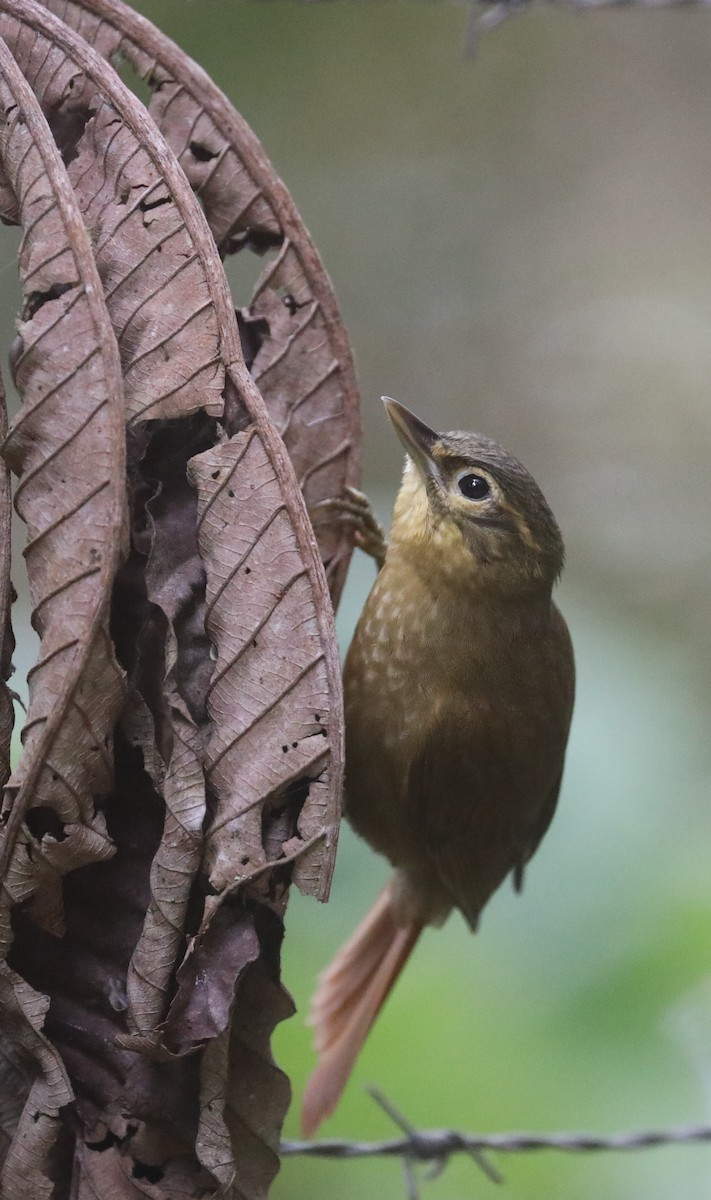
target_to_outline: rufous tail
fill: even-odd
[[[381,1008],[422,931],[422,923],[414,921],[404,925],[396,920],[391,887],[388,886],[321,977],[312,1003],[309,1022],[315,1029],[314,1045],[318,1055],[318,1063],[307,1084],[302,1107],[301,1125],[304,1136],[312,1136],[325,1118],[335,1110],[357,1058]]]

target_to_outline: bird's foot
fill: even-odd
[[[312,518],[318,512],[326,511],[333,514],[344,523],[354,529],[355,544],[373,559],[379,569],[384,565],[387,545],[384,533],[375,515],[371,503],[366,495],[357,489],[347,485],[344,489],[344,495],[323,500],[313,505],[310,511]]]

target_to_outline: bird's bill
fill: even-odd
[[[382,397],[389,420],[411,459],[424,475],[434,474],[434,464],[432,456],[433,448],[440,436],[403,405],[390,397]]]

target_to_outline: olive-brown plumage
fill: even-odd
[[[386,891],[323,977],[312,1010],[320,1061],[307,1089],[302,1116],[304,1131],[310,1134],[335,1106],[370,1027],[424,924],[441,924],[452,908],[460,908],[473,930],[489,897],[510,872],[519,887],[523,871],[549,824],[557,801],[573,700],[574,668],[569,632],[550,595],[563,564],[563,543],[555,520],[532,476],[497,443],[470,433],[436,434],[400,404],[387,400],[388,414],[409,455],[395,508],[386,556],[356,628],[344,669],[346,732],[346,812],[353,827],[397,869]]]

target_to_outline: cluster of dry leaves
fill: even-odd
[[[19,265],[24,304],[10,363],[21,404],[3,442],[0,507],[0,765],[3,771],[0,1002],[3,1050],[0,1060],[0,1200],[262,1197],[277,1169],[279,1134],[290,1088],[269,1054],[270,1031],[292,1008],[279,980],[279,954],[287,884],[325,898],[335,849],[342,764],[339,669],[331,614],[348,562],[349,542],[334,520],[308,521],[319,502],[358,480],[357,400],[349,349],[327,278],[291,201],[251,131],[206,75],[161,33],[118,0],[0,0],[0,218],[23,228]],[[16,476],[15,505],[27,528],[26,563],[41,653],[31,673],[22,755],[11,772],[9,471]],[[252,251],[270,255],[248,309],[235,313],[221,262],[226,255]],[[113,67],[128,62],[151,89],[146,109],[124,85]]]

